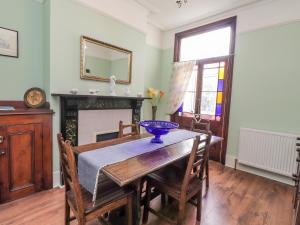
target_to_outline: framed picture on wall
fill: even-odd
[[[5,28],[0,27],[0,55],[5,56],[18,58],[18,31],[12,30]]]

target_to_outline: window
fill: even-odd
[[[189,112],[194,113],[195,111],[195,104],[197,95],[196,91],[197,81],[198,68],[199,67],[195,66],[192,74],[191,77],[187,90],[185,93],[184,99],[183,110],[185,112]]]
[[[200,96],[201,96],[201,105],[200,110],[201,108],[200,114],[205,115],[213,116],[217,116],[218,117],[222,115],[222,110],[223,94],[224,84],[225,62],[218,62],[220,63],[205,64],[203,69],[202,88]]]
[[[220,121],[224,111],[225,93],[224,95],[226,80],[230,80],[231,74],[227,73],[233,70],[228,65],[231,59],[233,61],[235,30],[236,18],[234,17],[228,19],[204,26],[180,33],[176,34],[175,47],[175,61],[182,61],[197,60],[197,64],[194,68],[187,90],[186,90],[183,102],[183,112],[200,114],[208,119]]]
[[[230,47],[231,27],[227,27],[220,29],[200,34],[199,34],[184,38],[181,40],[180,53],[180,61],[197,60],[222,56],[226,56],[230,54]]]

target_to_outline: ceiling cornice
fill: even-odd
[[[256,1],[240,6],[235,7],[230,9],[224,10],[219,10],[219,11],[214,13],[208,14],[205,16],[198,18],[196,18],[190,21],[179,25],[175,27],[168,27],[170,28],[164,27],[159,28],[161,29],[165,32],[169,32],[170,31],[179,29],[195,23],[200,23],[198,22],[209,20],[212,18],[213,18],[224,15],[224,14],[228,14],[232,13],[237,14],[237,13],[246,9],[247,9],[259,6],[262,4],[271,3],[269,2],[276,1],[277,0],[256,0]]]
[[[150,13],[156,14],[157,13],[161,12],[161,10],[157,7],[156,7],[151,4],[146,0],[135,0],[138,4],[150,11]]]
[[[230,8],[219,10],[211,13],[207,13],[207,14],[200,17],[197,17],[176,25],[170,26],[166,26],[159,22],[154,19],[151,19],[151,16],[148,17],[148,23],[151,24],[156,27],[163,31],[169,31],[195,22],[207,20],[207,19],[221,15],[227,13],[238,11],[248,7],[254,7],[258,4],[262,2],[266,2],[275,1],[273,0],[257,0],[253,2],[252,2],[242,5]],[[149,10],[152,15],[156,14],[161,12],[161,10],[156,7],[152,5],[146,0],[133,0],[135,1],[142,6],[148,10]]]

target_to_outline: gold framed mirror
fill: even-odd
[[[110,81],[110,76],[116,76],[116,83],[123,84],[130,84],[132,75],[132,51],[125,49],[85,36],[81,36],[81,46],[80,75],[81,79],[88,80],[92,80],[106,82]]]

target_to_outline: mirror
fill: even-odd
[[[132,52],[128,50],[115,46],[84,36],[81,36],[81,79],[102,81],[105,82],[109,82],[109,78],[114,75],[116,78],[116,83],[125,84],[131,84],[132,62]]]

